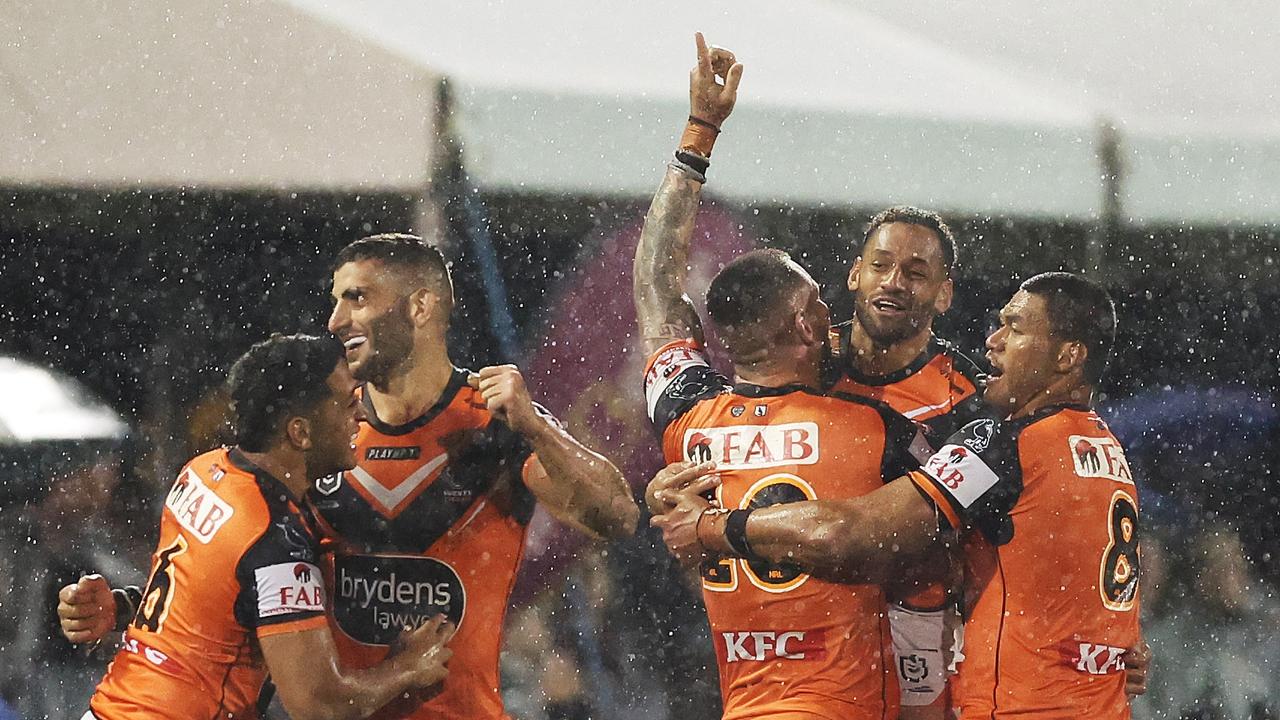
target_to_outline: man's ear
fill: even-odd
[[[954,286],[952,278],[949,275],[944,281],[935,300],[934,305],[935,313],[940,314],[944,313],[950,308],[953,301]]]
[[[312,445],[310,421],[306,418],[301,416],[295,416],[288,419],[285,430],[287,439],[290,444],[298,450],[305,451],[310,450]]]
[[[409,313],[412,324],[416,327],[424,326],[440,312],[440,302],[438,297],[427,288],[423,287],[410,294],[408,298]]]
[[[804,307],[795,311],[793,320],[796,331],[799,338],[805,346],[826,342],[826,336],[819,337],[817,333],[816,324],[816,318],[811,318]]]
[[[1084,343],[1077,341],[1062,342],[1057,359],[1057,370],[1061,373],[1068,373],[1076,369],[1082,370],[1088,356],[1088,350]]]
[[[850,270],[847,280],[847,288],[852,292],[856,292],[858,289],[858,274],[859,274],[862,261],[862,257],[858,256]]]

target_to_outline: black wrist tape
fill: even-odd
[[[738,556],[743,558],[752,559],[756,557],[746,537],[746,523],[753,509],[735,510],[730,512],[726,521],[724,533],[726,541]]]

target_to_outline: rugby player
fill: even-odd
[[[366,416],[357,439],[358,464],[352,470],[315,481],[310,493],[332,547],[333,613],[342,660],[363,668],[384,659],[403,625],[415,625],[441,612],[457,626],[448,680],[438,694],[425,701],[417,697],[393,703],[379,717],[416,718],[503,718],[498,663],[505,614],[536,501],[557,518],[593,537],[618,537],[633,534],[639,511],[621,474],[607,459],[576,441],[549,413],[533,403],[515,366],[489,367],[474,374],[453,365],[445,341],[454,298],[451,279],[442,254],[434,247],[411,235],[378,235],[357,240],[338,253],[331,282],[334,308],[327,327],[343,342],[353,375],[363,383],[361,402]],[[92,599],[59,614],[77,620],[73,630],[103,626]]]
[[[698,34],[698,62],[691,74],[692,115],[682,145],[651,205],[636,253],[634,283],[638,320],[650,359],[644,376],[649,415],[663,438],[664,454],[669,460],[719,458],[723,481],[716,500],[730,507],[754,507],[814,498],[847,498],[866,493],[917,464],[908,449],[917,429],[885,405],[854,396],[821,392],[821,363],[830,326],[828,310],[810,276],[781,251],[757,251],[741,255],[717,274],[707,290],[707,310],[735,366],[733,382],[713,371],[707,360],[701,323],[684,290],[697,197],[716,131],[732,106],[742,67],[726,49],[710,49]],[[718,661],[725,718],[896,718],[899,693],[894,682],[883,591],[878,585],[833,584],[811,577],[785,562],[761,563],[729,559],[702,566],[701,580]]]
[[[310,480],[353,467],[358,410],[356,384],[334,338],[277,335],[254,346],[235,363],[229,378],[237,445],[195,456],[180,472],[166,498],[149,582],[132,600],[137,609],[125,632],[123,645],[92,698],[85,719],[257,717],[260,692],[269,671],[287,711],[295,718],[363,718],[405,691],[432,687],[445,678],[452,627],[441,615],[399,636],[404,648],[392,658],[358,671],[340,662],[327,620],[318,537],[305,496]]]
[[[1113,303],[1102,286],[1069,273],[1046,273],[1027,280],[1000,313],[1000,326],[986,341],[992,372],[983,399],[1003,420],[976,420],[951,437],[924,466],[862,497],[733,510],[714,507],[699,494],[717,486],[713,476],[662,492],[675,507],[656,521],[677,557],[743,558],[758,563],[790,561],[803,570],[852,581],[883,582],[907,565],[936,551],[945,529],[964,528],[972,611],[966,622],[966,658],[961,667],[955,698],[962,718],[1025,714],[1046,718],[1130,718],[1125,673],[1126,650],[1138,642],[1139,519],[1136,488],[1121,446],[1090,404],[1113,345],[1116,321]],[[699,470],[685,468],[675,487]]]
[[[952,345],[931,335],[933,319],[951,306],[956,249],[952,232],[937,214],[905,206],[891,208],[876,215],[867,227],[848,275],[848,289],[854,294],[855,318],[829,330],[832,358],[826,383],[832,389],[881,401],[927,430],[926,438],[938,441],[978,415],[978,367]],[[890,595],[903,600],[889,607],[904,717],[914,720],[942,718],[947,702],[944,690],[956,617],[940,581],[918,589],[920,577],[946,577],[945,556],[916,569],[911,580],[895,583]],[[709,53],[708,61],[720,64],[725,82],[721,93],[713,74],[696,68],[691,74],[691,118],[707,120],[706,126],[692,121],[647,218],[647,228],[669,227],[691,233],[711,150],[720,127],[734,108],[738,78],[727,77],[733,66],[732,54],[718,47]],[[674,263],[667,263],[649,293],[669,285]],[[933,452],[926,441],[915,448],[922,461]],[[699,40],[700,59],[705,41]]]

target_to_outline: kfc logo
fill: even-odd
[[[311,571],[309,565],[300,563],[295,566],[294,571],[295,579],[300,583],[308,583],[311,579]]]
[[[780,466],[816,464],[820,455],[819,428],[813,421],[769,426],[757,425],[711,428],[694,428],[686,431],[684,441],[687,459],[697,461],[714,460],[721,470],[767,468]]]
[[[1076,474],[1083,478],[1095,478],[1106,479],[1129,484],[1133,483],[1132,475],[1122,448],[1113,437],[1093,437],[1074,435],[1068,438],[1070,452]]]
[[[746,661],[792,660],[796,661],[820,660],[826,657],[825,634],[822,630],[809,631],[740,631],[720,632],[716,634],[716,643],[727,663]]]
[[[1124,671],[1126,667],[1123,657],[1125,648],[1093,643],[1074,641],[1066,641],[1060,646],[1064,658],[1064,662],[1079,672],[1095,675],[1105,675]]]

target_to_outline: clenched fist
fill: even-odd
[[[480,393],[491,413],[510,427],[514,431],[524,435],[532,432],[547,423],[538,413],[530,396],[520,371],[513,365],[488,366],[468,376],[468,384]]]

